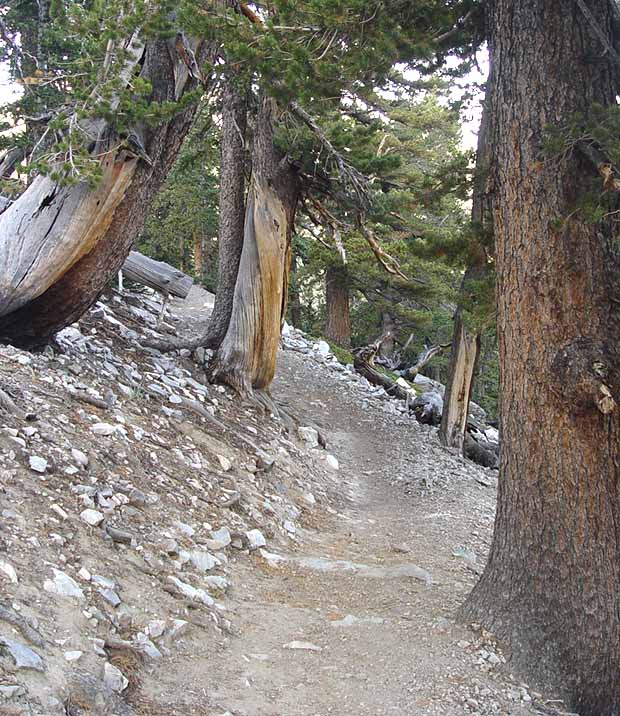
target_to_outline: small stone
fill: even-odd
[[[22,696],[25,694],[25,689],[20,685],[2,685],[0,688],[0,699],[8,700]]]
[[[107,423],[95,423],[91,428],[91,432],[97,435],[104,436],[109,436],[116,432],[117,427],[111,424]]]
[[[316,503],[316,499],[314,495],[312,493],[308,492],[309,493],[305,493],[302,497],[305,502],[310,506],[314,506]]]
[[[296,533],[296,528],[294,524],[290,521],[286,520],[283,524],[284,529],[290,534],[292,535]]]
[[[201,550],[192,550],[189,554],[189,559],[193,566],[194,566],[201,571],[205,572],[210,570],[219,565],[219,561],[208,552]]]
[[[229,459],[224,456],[220,455],[217,455],[218,460],[222,469],[226,472],[230,471],[232,468],[232,463]]]
[[[120,693],[126,689],[129,683],[128,680],[119,669],[108,662],[105,663],[104,670],[104,676],[103,680],[105,685],[111,690],[116,693]]]
[[[30,669],[42,672],[46,670],[45,663],[39,655],[27,646],[16,641],[6,638],[0,638],[0,644],[7,650],[14,661],[17,668],[22,669]]]
[[[312,643],[303,641],[292,641],[286,644],[285,644],[283,648],[293,650],[313,651],[318,652],[322,652],[322,647],[316,645]]]
[[[66,511],[56,503],[51,504],[51,510],[59,517],[64,520],[68,518],[68,515]]]
[[[64,657],[67,662],[72,662],[77,661],[83,656],[83,652],[78,650],[74,651],[70,651],[64,652]]]
[[[308,447],[313,448],[318,447],[319,443],[319,435],[317,430],[309,426],[302,426],[298,428],[298,433],[301,439],[306,443]]]
[[[207,576],[204,581],[208,587],[217,590],[222,591],[226,591],[230,587],[230,583],[226,578],[219,576]]]
[[[96,510],[92,509],[86,509],[80,513],[80,519],[87,524],[94,527],[99,525],[104,519],[104,515],[100,512]]]
[[[260,530],[256,529],[252,529],[254,530],[247,531],[245,535],[248,541],[248,545],[250,550],[255,550],[267,545],[265,538]]]
[[[168,579],[175,584],[181,593],[189,598],[193,601],[199,601],[208,606],[213,606],[214,600],[207,594],[205,590],[195,588],[179,579],[170,575]]]
[[[90,581],[91,579],[91,574],[87,568],[83,567],[77,572],[79,576],[86,581]]]
[[[180,521],[175,521],[175,526],[178,531],[185,536],[191,538],[195,532],[194,528],[187,524]]]
[[[175,639],[181,636],[187,632],[189,628],[189,622],[181,619],[174,619],[170,628],[167,633],[167,636],[172,639]]]
[[[406,554],[411,552],[411,548],[406,544],[405,543],[402,543],[398,544],[394,544],[392,545],[392,549],[394,552]]]
[[[216,531],[212,531],[211,534],[212,539],[205,540],[205,544],[210,550],[217,551],[227,548],[231,543],[231,537],[230,532],[225,526]]]
[[[46,579],[43,586],[45,591],[56,594],[60,596],[76,598],[79,600],[84,600],[84,594],[78,584],[69,575],[52,567],[52,571],[54,575],[54,579]]]
[[[6,575],[11,582],[17,585],[18,581],[18,577],[15,568],[8,562],[0,560],[0,572]]]
[[[146,628],[146,632],[150,637],[155,639],[160,637],[164,634],[166,626],[166,622],[163,620],[153,620],[148,623]]]
[[[108,589],[100,588],[98,591],[103,598],[110,604],[115,608],[121,604],[121,600],[117,593],[113,589]]]
[[[326,454],[326,463],[329,468],[334,471],[338,471],[339,469],[339,463],[336,457],[330,454]]]
[[[34,471],[38,473],[45,473],[48,466],[47,460],[39,456],[35,455],[31,455],[29,458],[29,462],[30,468]]]
[[[89,458],[85,453],[78,449],[72,447],[71,454],[73,459],[79,466],[83,467],[87,467],[89,463]]]

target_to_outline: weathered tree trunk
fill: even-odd
[[[242,393],[250,394],[255,390],[266,390],[274,377],[277,351],[287,295],[291,236],[300,187],[299,181],[293,166],[276,149],[273,142],[275,101],[266,98],[261,101],[254,134],[252,173],[246,205],[243,248],[234,292],[231,319],[225,336],[212,361],[211,379],[227,383]]]
[[[442,444],[447,446],[456,448],[463,452],[469,407],[480,350],[481,342],[481,335],[479,331],[471,333],[463,323],[461,307],[455,313],[451,352],[446,385],[442,418],[438,436]],[[467,272],[463,282],[462,292],[466,290]]]
[[[102,160],[103,178],[94,190],[85,182],[63,188],[46,177],[38,176],[23,194],[0,217],[0,340],[25,347],[42,346],[58,330],[76,320],[90,307],[122,265],[141,226],[150,203],[170,168],[192,121],[194,108],[190,107],[166,123],[152,130],[136,128],[136,134],[142,135],[146,160],[115,136],[103,120],[91,123],[90,130],[98,137],[93,151],[106,154]],[[137,73],[152,84],[152,102],[174,101],[195,84],[183,60],[188,53],[177,51],[178,40],[151,40],[144,48],[132,37],[130,55],[123,74],[128,82]],[[180,45],[188,46],[184,37]]]
[[[351,332],[349,302],[349,289],[346,265],[342,264],[333,264],[327,267],[325,275],[326,297],[326,316],[325,335],[337,345],[347,348],[351,346]]]
[[[374,343],[354,351],[354,368],[372,384],[382,387],[390,394],[404,401],[409,401],[412,396],[409,390],[395,382],[389,377],[377,369],[374,362],[377,355],[380,351],[382,344],[391,338],[390,334],[385,334],[378,339]]]
[[[459,305],[455,314],[451,352],[444,398],[444,407],[438,436],[442,444],[464,451],[466,428],[470,402],[481,345],[481,329],[472,331],[463,323],[462,305]],[[476,231],[483,232],[488,230],[490,222],[488,217],[489,211],[488,200],[485,192],[488,167],[490,158],[488,137],[489,125],[489,105],[484,101],[476,157],[476,172],[472,200],[472,223]],[[478,260],[468,268],[463,278],[460,300],[465,301],[471,283],[483,277],[485,271],[484,254],[480,248]],[[487,86],[487,98],[490,94],[490,77]]]
[[[511,645],[514,668],[541,685],[555,688],[581,716],[616,716],[620,711],[620,490],[620,414],[616,400],[620,399],[620,260],[618,231],[609,217],[596,222],[578,208],[585,188],[595,189],[597,171],[577,151],[551,159],[543,155],[544,130],[591,114],[593,105],[614,106],[618,92],[618,69],[574,0],[493,0],[488,6],[493,79],[490,101],[491,182],[497,270],[500,377],[501,452],[498,506],[493,543],[486,570],[462,610],[465,618],[479,622]],[[613,7],[607,0],[590,0],[588,7],[605,36],[611,38]]]
[[[245,192],[245,141],[247,121],[247,99],[235,85],[231,78],[225,82],[222,94],[222,129],[220,143],[220,184],[219,207],[218,268],[217,287],[214,308],[209,321],[206,335],[200,344],[205,347],[214,349],[218,348],[224,338],[229,325],[233,308],[233,300],[244,240]]]

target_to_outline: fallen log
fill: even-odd
[[[178,269],[164,262],[157,261],[143,255],[136,251],[131,251],[122,268],[122,272],[127,279],[146,285],[166,295],[170,295],[182,298],[186,298],[193,284],[193,279]]]
[[[411,397],[411,393],[407,389],[395,382],[386,375],[378,370],[374,363],[374,361],[383,343],[391,337],[390,332],[382,336],[375,342],[362,348],[358,349],[353,352],[355,370],[367,379],[371,384],[383,387],[388,394],[396,397],[407,402]]]

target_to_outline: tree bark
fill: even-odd
[[[85,182],[63,188],[44,175],[37,177],[24,193],[0,217],[0,340],[24,347],[37,347],[45,344],[57,331],[76,320],[93,304],[108,283],[121,267],[143,223],[148,207],[175,159],[193,118],[194,107],[189,107],[166,123],[153,129],[135,128],[143,141],[147,161],[118,139],[103,120],[93,122],[89,129],[97,138],[93,151],[104,154],[102,161],[103,178],[94,190]],[[173,101],[196,84],[176,47],[177,40],[152,40],[142,47],[134,37],[128,45],[131,50],[123,75],[128,82],[137,73],[152,84],[151,102]],[[201,56],[200,46],[195,46],[196,53]]]
[[[620,259],[617,230],[609,217],[596,222],[579,210],[579,200],[597,175],[577,151],[551,159],[542,153],[545,129],[591,113],[594,105],[615,106],[618,89],[618,72],[573,0],[493,0],[488,6],[491,57],[490,140],[494,152],[491,168],[493,224],[496,242],[500,376],[501,456],[497,517],[489,561],[481,579],[463,607],[462,615],[485,626],[510,645],[514,668],[539,685],[556,689],[581,716],[616,716],[620,711],[620,559],[620,415],[616,401],[620,398]],[[614,9],[607,0],[591,0],[588,6],[602,30],[610,37]]]
[[[220,184],[219,207],[218,267],[217,287],[214,308],[209,321],[206,335],[201,345],[208,348],[217,349],[223,340],[229,325],[233,308],[233,300],[244,240],[245,190],[245,141],[247,122],[247,99],[236,87],[233,79],[229,78],[225,83],[222,94],[222,129],[220,143]]]
[[[234,292],[231,319],[225,336],[212,361],[211,379],[229,384],[241,393],[251,395],[253,390],[267,390],[275,373],[276,356],[287,297],[292,229],[300,188],[299,180],[293,167],[274,146],[273,139],[276,106],[273,99],[263,98],[257,115],[254,139],[252,173],[246,205],[243,248]]]
[[[455,314],[451,352],[444,398],[444,407],[438,437],[443,445],[456,448],[463,453],[465,448],[465,436],[470,403],[481,346],[481,332],[479,328],[472,331],[464,324],[462,305],[459,305]],[[485,189],[489,162],[490,158],[488,137],[489,125],[489,106],[486,100],[483,105],[476,160],[476,172],[472,200],[472,223],[475,230],[482,232],[489,228],[489,204]],[[469,267],[462,280],[460,301],[464,301],[471,283],[483,277],[485,272],[484,255],[480,249],[478,260]],[[491,77],[487,84],[487,98],[490,94]]]
[[[328,266],[325,273],[326,297],[326,318],[325,333],[326,337],[341,347],[347,348],[351,347],[351,332],[349,302],[349,287],[346,266],[341,263]]]
[[[396,340],[398,337],[398,328],[394,316],[388,311],[381,311],[381,326],[382,334],[388,338],[380,345],[379,354],[381,357],[388,358],[393,355],[393,354],[396,349]]]

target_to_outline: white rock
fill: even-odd
[[[230,531],[225,527],[223,527],[218,530],[210,532],[212,539],[205,540],[205,543],[208,548],[216,551],[224,549],[231,544],[231,538]]]
[[[77,661],[83,656],[83,652],[78,650],[70,651],[64,652],[64,657],[67,662],[72,662]]]
[[[189,628],[189,622],[181,619],[174,619],[170,628],[167,633],[167,636],[173,639],[181,636],[187,632]]]
[[[163,620],[153,620],[148,623],[146,628],[146,632],[150,637],[155,639],[160,637],[164,634],[166,627],[166,622]]]
[[[72,447],[71,454],[73,459],[79,466],[84,467],[88,466],[89,462],[89,458],[85,453],[78,449]]]
[[[169,576],[168,579],[176,585],[180,592],[192,600],[201,602],[207,606],[213,606],[214,600],[209,596],[205,590],[195,588],[192,586],[173,576]]]
[[[104,683],[108,688],[116,693],[120,693],[126,689],[129,683],[128,680],[119,669],[108,662],[105,663],[104,670],[104,677],[103,679]]]
[[[230,460],[224,456],[220,455],[217,455],[218,460],[222,469],[226,472],[230,471],[232,467],[232,464]]]
[[[319,443],[319,435],[317,430],[309,426],[300,426],[298,429],[298,433],[301,439],[305,441],[309,448],[313,448],[318,447]]]
[[[15,666],[19,669],[30,669],[42,672],[46,669],[43,659],[35,652],[27,646],[19,642],[6,638],[0,637],[0,642],[9,652],[15,663]]]
[[[185,536],[191,538],[195,532],[194,528],[187,524],[177,520],[174,524],[177,530]]]
[[[117,427],[108,423],[95,423],[91,428],[91,430],[94,434],[102,436],[109,436],[116,432]]]
[[[29,462],[30,468],[34,471],[39,473],[43,473],[46,471],[48,464],[47,460],[42,457],[35,455],[31,455],[29,458]]]
[[[282,556],[275,553],[268,552],[268,551],[260,548],[260,554],[267,562],[269,566],[273,567],[277,567],[280,563],[288,561]]]
[[[248,541],[250,550],[255,550],[267,545],[265,538],[260,530],[256,529],[252,530],[248,531],[245,534]]]
[[[90,581],[91,579],[91,574],[87,568],[83,567],[77,572],[79,576],[86,581]]]
[[[285,644],[283,648],[292,650],[296,650],[313,651],[318,652],[322,651],[322,647],[316,645],[312,643],[303,641],[292,641],[286,644]]]
[[[209,553],[203,550],[192,550],[189,554],[189,560],[196,568],[202,571],[207,571],[212,569],[219,564],[219,561]]]
[[[290,534],[295,534],[296,532],[296,528],[294,524],[290,521],[286,520],[283,524],[284,529]]]
[[[0,571],[7,576],[12,583],[17,584],[18,580],[17,574],[15,568],[8,562],[4,561],[0,561]]]
[[[339,469],[339,463],[336,457],[330,454],[327,454],[325,460],[326,460],[326,464],[330,469],[334,471],[338,471]]]
[[[308,492],[303,495],[302,498],[308,505],[313,506],[316,504],[316,499],[314,495],[312,493]]]
[[[325,341],[321,340],[319,341],[318,341],[316,349],[319,354],[325,356],[329,355],[331,351],[329,344]]]
[[[56,514],[62,519],[64,520],[68,518],[68,515],[64,509],[59,505],[55,503],[53,503],[50,507],[52,511]]]
[[[54,579],[46,579],[43,584],[45,591],[56,594],[60,596],[76,598],[79,600],[84,600],[84,594],[78,584],[69,575],[52,567],[52,571],[54,575]]]
[[[226,578],[219,576],[207,576],[204,581],[208,587],[216,590],[225,591],[230,587],[230,583]]]
[[[80,519],[87,524],[94,527],[99,525],[104,519],[104,515],[100,512],[96,510],[92,509],[84,509],[80,514]]]

